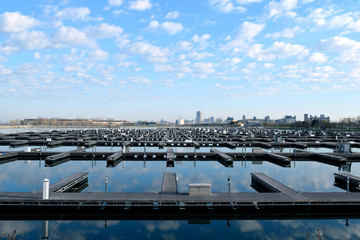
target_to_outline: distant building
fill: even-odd
[[[210,123],[214,123],[215,121],[215,119],[212,115],[210,118]]]
[[[308,114],[304,114],[304,120],[305,122],[309,122],[309,118]]]
[[[198,124],[202,122],[202,112],[201,111],[197,111],[196,114],[196,123],[198,123]]]
[[[242,118],[244,122],[246,119],[246,115],[243,115],[243,118]]]
[[[80,118],[76,119],[72,119],[52,118],[37,118],[35,119],[25,119],[20,121],[21,126],[22,125],[26,125],[47,126],[117,126],[128,125],[132,125],[135,123],[124,120],[115,120],[107,119],[109,120],[93,119],[84,119]]]
[[[233,121],[235,119],[232,117],[227,117],[226,122],[229,123]]]
[[[297,122],[296,121],[296,116],[293,116],[287,115],[283,118],[284,122],[284,123],[289,124]]]
[[[318,120],[322,120],[325,121],[330,122],[330,118],[328,115],[326,118],[324,114],[320,114],[320,117],[316,116],[317,115],[313,116],[311,114],[309,120],[311,122],[316,119]]]
[[[221,118],[216,118],[216,123],[223,123],[223,119]]]
[[[176,125],[184,125],[185,123],[185,119],[180,117],[176,120]]]
[[[266,116],[264,120],[266,122],[270,122],[270,116]]]

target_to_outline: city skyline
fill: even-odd
[[[3,2],[0,7],[0,100],[2,104],[0,121],[40,117],[77,118],[105,118],[157,121],[162,118],[174,121],[180,116],[186,119],[194,119],[194,112],[201,110],[203,116],[242,119],[242,115],[265,117],[269,115],[274,119],[279,119],[286,115],[323,114],[335,121],[360,115],[357,105],[360,87],[360,13],[360,3],[356,1],[341,2],[333,0],[322,1],[302,0],[220,0],[164,2],[152,0],[113,0],[93,1],[67,0],[58,1],[40,0],[16,0]]]
[[[196,116],[192,119],[186,119],[180,116],[174,121],[167,119],[155,120],[150,122],[165,123],[174,123],[177,125],[191,124],[210,123],[228,123],[232,121],[248,121],[271,122],[277,123],[275,122],[293,123],[297,121],[303,121],[310,122],[315,119],[324,120],[330,123],[330,116],[325,116],[324,114],[314,115],[309,114],[305,113],[303,119],[299,118],[295,115],[286,115],[281,118],[276,119],[272,118],[268,115],[263,118],[255,116],[249,117],[247,119],[246,115],[242,115],[242,119],[232,116],[226,116],[228,117],[220,116],[216,116],[202,117],[202,111],[196,111]],[[28,125],[34,122],[38,122],[44,120],[58,120],[65,121],[80,120],[78,121],[84,120],[92,122],[96,121],[103,122],[120,122],[127,122],[127,119],[101,118],[92,118],[88,119],[84,118],[69,119],[52,117],[54,118],[41,118],[25,119],[21,119],[11,120],[11,122],[17,121],[17,123]],[[133,122],[140,122],[145,121],[140,119]]]

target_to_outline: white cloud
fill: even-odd
[[[192,67],[194,71],[194,73],[201,75],[204,77],[206,77],[203,75],[206,75],[214,73],[215,72],[214,68],[213,70],[214,64],[210,62],[197,62],[193,64]]]
[[[205,52],[197,53],[199,52],[191,52],[193,53],[189,53],[188,56],[191,59],[198,60],[208,57],[210,57],[215,56],[211,53]]]
[[[55,15],[56,18],[60,20],[70,20],[75,21],[80,20],[84,21],[89,19],[90,9],[86,7],[81,7],[79,8],[67,8],[57,12]]]
[[[2,65],[0,65],[0,74],[2,75],[6,75],[11,73],[11,71],[4,66]]]
[[[228,42],[222,49],[225,50],[232,50],[235,52],[247,52],[251,54],[249,55],[258,55],[257,51],[261,50],[262,46],[261,44],[254,44],[250,47],[247,42],[250,42],[256,36],[265,28],[265,24],[257,24],[249,22],[244,22],[241,26],[239,32],[234,40]],[[230,41],[230,38],[226,38],[229,39]]]
[[[205,34],[200,36],[197,34],[195,34],[192,39],[193,42],[198,44],[199,49],[203,50],[204,49],[208,47],[210,43],[208,40],[212,37],[211,36],[210,34]]]
[[[192,38],[195,43],[200,43],[205,41],[209,39],[210,39],[210,35],[209,34],[205,34],[201,36],[200,36],[196,34],[197,35],[192,36],[194,37]]]
[[[86,72],[86,70],[85,69],[78,66],[67,66],[62,69],[65,72],[71,72],[82,73],[82,74]]]
[[[88,36],[97,39],[97,38],[102,39],[115,37],[119,37],[123,32],[123,29],[119,26],[113,25],[106,23],[101,23],[101,24],[93,26],[88,27],[85,31]]]
[[[6,12],[0,15],[0,32],[7,33],[13,33],[25,31],[38,25],[40,23],[36,19],[25,15],[23,15],[19,12]]]
[[[299,33],[303,31],[299,26],[295,26],[294,28],[288,28],[284,29],[280,32],[278,32],[270,34],[266,34],[266,37],[277,38],[283,37],[284,38],[292,38],[296,36]]]
[[[137,10],[142,11],[150,9],[152,6],[152,5],[149,0],[138,0],[130,2],[130,6],[129,8],[133,10]]]
[[[176,50],[183,51],[188,51],[192,49],[192,45],[193,46],[191,42],[185,41],[180,41],[182,42],[177,42],[175,45]]]
[[[10,39],[6,42],[6,45],[12,46],[17,48],[20,49],[25,49],[29,50],[42,49],[47,47],[51,45],[50,41],[48,39],[47,35],[41,31],[31,31],[29,32],[23,32],[15,34],[12,35]]]
[[[251,69],[255,69],[257,67],[257,63],[248,63],[247,66],[247,68]]]
[[[270,52],[279,58],[287,58],[291,56],[297,55],[301,53],[305,52],[306,48],[304,46],[296,44],[285,43],[283,42],[278,42],[276,41],[269,50]]]
[[[160,23],[158,21],[154,20],[152,20],[149,24],[148,28],[152,30],[155,30],[159,28],[160,27]]]
[[[271,1],[268,6],[269,12],[269,13],[268,17],[270,18],[274,17],[275,19],[284,15],[285,15],[295,8],[296,8],[297,4],[297,0],[282,0],[278,2],[274,1]],[[295,14],[291,14],[287,16],[292,16]]]
[[[355,22],[351,22],[347,27],[347,29],[348,29],[352,30],[356,32],[360,32],[360,20],[359,20]]]
[[[269,68],[273,68],[274,66],[274,64],[272,63],[264,63],[264,68],[267,68],[265,69]]]
[[[174,65],[166,64],[168,65],[157,65],[154,67],[154,71],[157,72],[169,72],[174,74],[176,78],[181,78],[185,76],[185,74],[187,74],[192,73],[192,69],[189,66],[190,62],[188,61],[183,61],[179,63],[175,63]]]
[[[351,13],[347,13],[342,15],[336,16],[335,16],[328,21],[326,22],[326,26],[330,29],[339,28],[347,25],[352,23],[353,22],[353,18],[349,16],[350,14]]]
[[[325,25],[326,21],[327,20],[325,19],[334,14],[334,11],[331,7],[327,10],[320,8],[314,9],[309,15],[304,18],[305,21],[309,20],[313,22],[317,27],[321,27]]]
[[[218,83],[214,85],[218,88],[219,88],[227,90],[242,89],[245,87],[241,86],[231,85],[229,86],[223,85],[219,83]]]
[[[94,47],[96,46],[96,42],[91,39],[83,32],[76,29],[72,27],[65,27],[63,26],[57,31],[53,37],[53,41],[55,42],[54,46],[56,47],[77,46],[83,46]]]
[[[233,58],[228,58],[223,61],[223,64],[226,65],[231,66],[236,65],[242,61],[240,58],[235,57]]]
[[[142,56],[145,57],[148,62],[153,63],[164,63],[168,61],[167,57],[169,53],[169,52],[168,48],[161,48],[150,44],[145,42],[138,42],[130,44],[127,48],[127,51],[132,54],[137,54]]]
[[[245,8],[241,6],[235,6],[232,1],[233,0],[210,0],[209,3],[216,9],[221,12],[225,13],[229,13],[235,11],[235,12],[239,12],[241,13],[246,11],[246,8]]]
[[[360,48],[360,42],[344,37],[343,37],[336,36],[331,38],[322,40],[319,42],[317,46],[320,51],[353,51]]]
[[[157,21],[156,20],[152,20],[149,24],[148,28],[151,30],[156,30],[160,28],[167,32],[170,35],[174,35],[179,32],[183,30],[183,27],[181,23],[167,22],[161,23],[161,24]]]
[[[277,41],[273,43],[273,45],[264,50],[262,44],[251,44],[251,45],[240,40],[235,40],[228,43],[222,50],[231,50],[235,53],[240,52],[244,53],[247,56],[258,60],[259,61],[269,61],[273,60],[277,58],[282,59],[297,55],[306,56],[308,55],[308,50],[302,45],[286,43]]]
[[[262,226],[259,222],[260,221],[254,220],[245,220],[241,221],[237,221],[236,223],[236,227],[242,232],[249,232],[254,231],[258,232],[263,231],[263,227]]]
[[[128,80],[134,83],[139,84],[149,84],[153,82],[147,78],[146,78],[142,76],[137,76],[135,77],[127,77],[127,81]]]
[[[167,22],[165,22],[161,24],[161,27],[171,35],[173,35],[183,30],[183,27],[181,23]]]
[[[240,39],[250,41],[257,35],[265,28],[265,24],[259,24],[248,22],[244,22],[241,27],[240,31],[237,37],[237,39]]]
[[[179,12],[177,11],[172,11],[174,12],[169,12],[165,17],[165,18],[170,19],[177,19],[179,16]]]
[[[90,52],[89,56],[90,60],[99,61],[105,61],[108,57],[109,56],[108,52],[104,51],[100,49],[97,49]]]
[[[316,52],[318,53],[314,53],[309,57],[308,61],[313,63],[322,64],[326,62],[327,61],[327,57],[322,53],[320,53]]]
[[[262,2],[262,0],[237,0],[235,1],[239,4],[248,4],[253,3]]]
[[[108,0],[108,4],[105,8],[105,10],[107,10],[114,6],[117,7],[121,5],[122,4],[122,0]]]
[[[7,45],[3,46],[5,45],[0,45],[0,53],[8,55],[11,54],[11,53],[19,50],[19,48],[14,46]]]
[[[41,54],[39,52],[35,52],[33,55],[33,58],[37,60],[41,58]]]

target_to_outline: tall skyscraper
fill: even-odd
[[[304,121],[307,122],[309,121],[309,117],[308,114],[304,114]]]
[[[196,114],[196,123],[201,123],[202,119],[202,115],[201,111],[197,111]]]

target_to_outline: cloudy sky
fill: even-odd
[[[314,115],[325,114],[335,120],[344,117],[354,117],[359,115],[360,89],[360,2],[353,0],[272,0],[199,0],[167,1],[145,0],[99,0],[95,1],[77,0],[14,0],[0,2],[0,80],[1,122],[17,118],[54,117],[71,118],[80,117],[89,118],[96,117],[135,120],[174,120],[180,116],[186,119],[194,119],[196,110],[201,110],[204,117],[223,117],[232,116],[238,119],[243,116],[262,118],[268,114],[273,119],[295,114],[302,121],[304,112]]]

